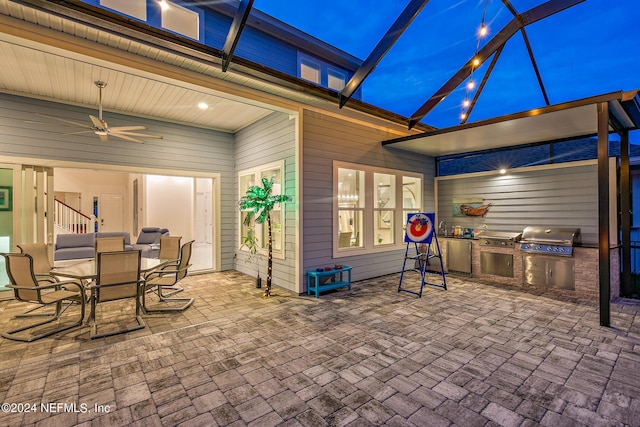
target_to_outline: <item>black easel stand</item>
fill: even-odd
[[[422,296],[423,289],[425,285],[437,287],[446,290],[446,280],[444,268],[442,260],[442,255],[437,237],[434,233],[436,253],[431,253],[429,245],[426,245],[426,250],[424,253],[420,252],[417,243],[408,242],[406,247],[404,261],[397,292],[406,292],[414,294],[421,298]],[[403,288],[402,283],[405,271],[415,271],[420,273],[421,277],[421,283],[419,291],[415,291]],[[427,275],[427,269],[431,259],[437,259],[440,265],[440,269],[442,277],[442,283],[433,283],[426,281]],[[414,261],[414,266],[408,269],[406,265],[408,260]],[[409,255],[409,249],[412,244],[415,250],[415,255]]]

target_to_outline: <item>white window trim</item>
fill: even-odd
[[[241,177],[254,174],[256,178],[254,185],[261,185],[262,174],[265,170],[280,169],[281,182],[280,183],[280,195],[284,191],[285,165],[284,160],[278,161],[243,170],[238,172],[238,201],[245,195],[240,189]],[[276,204],[274,211],[281,211],[281,225],[282,235],[281,250],[274,249],[272,253],[274,259],[286,260],[285,251],[285,216],[281,204]],[[268,254],[268,250],[266,247],[266,242],[262,242],[263,226],[266,230],[267,224],[254,224],[255,234],[258,238],[260,246],[264,243],[265,247],[260,249],[260,253],[266,258]],[[248,249],[242,247],[242,216],[239,215],[237,226],[238,244],[238,248],[245,253]]]
[[[424,175],[420,173],[364,165],[339,161],[333,161],[333,217],[332,238],[333,258],[337,258],[393,251],[405,248],[403,229],[405,222],[402,196],[403,192],[403,177],[420,178],[420,186],[419,190],[421,206],[415,207],[416,212],[423,212],[424,202]],[[365,172],[365,194],[363,247],[339,248],[339,207],[337,195],[339,191],[338,184],[338,172],[339,168],[352,169]],[[374,184],[373,177],[374,173],[392,174],[396,176],[395,183],[395,194],[396,200],[394,212],[394,221],[395,243],[375,245],[374,226]]]

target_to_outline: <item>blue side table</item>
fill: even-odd
[[[312,290],[315,292],[315,297],[318,298],[320,293],[325,291],[342,287],[348,287],[348,290],[351,290],[351,267],[344,265],[341,269],[332,268],[331,270],[321,271],[311,270],[307,271],[307,295],[311,295]],[[339,274],[339,280],[335,280],[322,284],[320,284],[320,279],[324,277],[329,277],[333,276],[334,280]],[[343,274],[347,273],[346,281]]]

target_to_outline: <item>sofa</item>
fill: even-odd
[[[86,233],[84,234],[61,234],[57,235],[54,250],[54,261],[74,259],[91,258],[95,256],[95,233]]]
[[[146,227],[141,230],[135,243],[131,244],[130,234],[127,232],[103,232],[80,234],[61,234],[57,235],[54,250],[54,261],[89,258],[94,258],[95,254],[95,238],[124,236],[125,250],[140,250],[142,257],[151,258],[158,257],[160,237],[164,235],[169,235],[169,230],[165,228],[153,227]]]
[[[163,235],[169,235],[169,230],[165,228],[153,227],[144,227],[140,232],[136,241],[132,246],[132,249],[141,251],[142,257],[151,258],[155,258],[158,256],[160,239]]]

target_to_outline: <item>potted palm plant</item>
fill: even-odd
[[[249,254],[245,260],[246,263],[253,265],[256,273],[256,288],[261,288],[260,265],[262,259],[262,255],[258,244],[258,240],[253,230],[249,230],[246,236],[243,237],[241,248],[246,248]]]
[[[267,260],[267,281],[265,291],[263,296],[268,298],[271,294],[272,274],[272,256],[273,252],[272,239],[272,230],[271,213],[277,203],[282,203],[292,200],[288,195],[273,195],[273,179],[262,178],[262,185],[253,185],[249,187],[245,195],[239,200],[240,209],[247,211],[247,215],[244,220],[244,224],[248,226],[255,217],[255,223],[262,224],[266,222],[267,226],[268,243],[267,247],[268,251]]]

